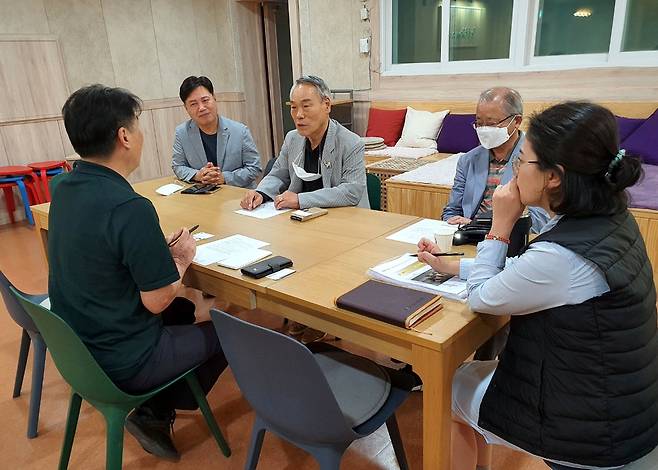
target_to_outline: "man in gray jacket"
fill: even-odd
[[[276,208],[303,209],[313,207],[357,206],[369,208],[366,186],[364,155],[364,145],[361,138],[329,117],[331,108],[331,94],[329,88],[321,78],[313,76],[303,76],[294,83],[290,94],[291,114],[297,128],[287,134],[278,157],[270,173],[261,181],[256,189],[248,191],[240,203],[243,208],[250,210],[267,201],[274,201]]]
[[[190,76],[183,81],[180,88],[180,97],[191,119],[180,124],[176,129],[173,150],[172,168],[177,177],[184,181],[208,184],[226,184],[252,189],[261,171],[260,158],[249,129],[243,124],[219,115],[212,83],[207,77]]]

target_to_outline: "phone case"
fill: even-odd
[[[327,214],[328,210],[323,208],[313,207],[312,208],[296,210],[297,211],[292,212],[290,218],[293,220],[302,222]]]
[[[241,269],[241,272],[245,275],[256,278],[260,278],[273,273],[292,266],[293,262],[289,259],[282,256],[274,256],[274,257],[252,264]]]

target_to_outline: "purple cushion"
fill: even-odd
[[[631,134],[642,124],[644,123],[646,119],[638,118],[630,118],[619,116],[615,116],[617,122],[619,134],[619,141],[622,142]]]
[[[644,164],[646,165],[642,165],[644,170],[644,178],[637,184],[627,189],[630,195],[630,207],[658,210],[658,197],[656,197],[658,190],[658,166]]]
[[[654,165],[658,165],[658,109],[651,116],[620,144],[620,147],[626,149],[627,153],[631,155],[640,157],[643,163]]]
[[[443,122],[441,130],[437,139],[437,151],[441,153],[452,153],[467,152],[480,145],[475,131],[471,125],[475,120],[475,114],[448,114]]]

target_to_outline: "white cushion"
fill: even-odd
[[[449,112],[449,110],[434,112],[416,110],[411,107],[407,107],[407,111],[404,126],[401,137],[395,146],[402,147],[431,148],[437,149],[437,144],[436,140],[445,117]]]

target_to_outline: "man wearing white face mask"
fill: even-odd
[[[514,89],[503,87],[495,87],[484,91],[479,98],[474,125],[481,145],[462,155],[459,160],[454,182],[449,201],[443,211],[442,219],[451,224],[464,224],[469,222],[479,213],[490,211],[493,192],[497,186],[508,182],[513,176],[512,162],[517,158],[524,140],[524,134],[519,129],[523,113],[523,104],[520,94]],[[540,208],[528,208],[532,221],[532,230],[538,232],[549,218]]]
[[[369,208],[366,187],[366,179],[364,159],[364,145],[360,137],[330,118],[331,104],[331,91],[321,78],[313,76],[303,76],[297,79],[290,92],[291,112],[296,128],[287,134],[278,157],[269,174],[263,178],[256,189],[247,192],[241,202],[242,208],[250,210],[271,199],[277,208],[304,209],[311,207],[359,206]]]

